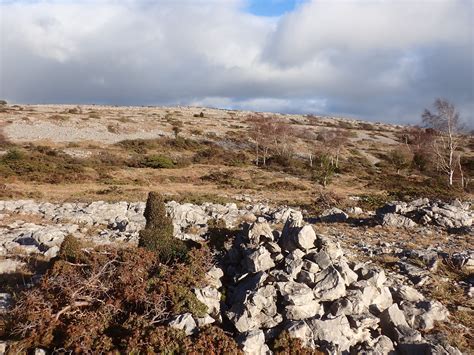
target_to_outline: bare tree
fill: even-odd
[[[437,165],[438,169],[444,172],[448,175],[448,185],[453,186],[453,178],[456,168],[461,166],[458,162],[461,153],[457,151],[461,142],[461,138],[460,134],[462,130],[459,114],[454,105],[445,99],[436,99],[434,105],[436,112],[432,112],[426,109],[422,115],[423,123],[427,126],[434,129],[436,133],[432,142],[432,147],[437,159]]]
[[[346,145],[349,139],[348,132],[340,129],[334,130],[325,130],[321,131],[318,135],[318,140],[322,142],[327,151],[331,163],[335,168],[339,168],[339,161],[341,153],[343,149]]]
[[[412,162],[413,158],[413,154],[409,148],[404,145],[400,145],[389,152],[388,157],[390,162],[396,170],[398,176],[401,170],[409,167]]]
[[[263,116],[255,114],[248,116],[247,120],[249,123],[249,136],[253,143],[254,144],[256,157],[255,162],[258,167],[260,160],[260,151],[262,143],[263,137]]]

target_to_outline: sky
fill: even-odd
[[[12,103],[49,103],[139,105],[187,105],[263,111],[344,116],[391,123],[414,124],[420,122],[420,113],[440,96],[454,103],[467,123],[474,127],[474,1],[470,0],[126,0],[0,0],[0,98]]]

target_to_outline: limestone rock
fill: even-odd
[[[274,262],[269,251],[264,247],[262,246],[247,256],[245,263],[246,267],[248,271],[254,273],[267,270],[275,266]]]
[[[385,226],[391,226],[399,228],[412,228],[416,226],[416,223],[412,220],[411,219],[398,214],[392,213],[388,213],[383,216],[382,221],[382,225]]]
[[[304,305],[314,300],[314,293],[312,289],[303,283],[299,283],[291,281],[284,283],[279,283],[278,285],[280,293],[284,299],[288,304],[297,305]]]
[[[184,313],[186,314],[179,315],[174,318],[169,322],[169,326],[174,328],[179,329],[184,331],[186,335],[191,335],[195,333],[198,329],[195,321],[191,313]]]
[[[313,317],[318,314],[320,315],[324,314],[324,310],[317,300],[313,300],[301,305],[289,305],[285,307],[285,317],[290,320],[301,320]]]
[[[195,289],[194,292],[198,300],[207,306],[207,313],[216,318],[219,317],[220,311],[220,305],[221,293],[216,289],[212,287],[208,286],[200,289]]]
[[[337,208],[331,208],[324,211],[323,212],[319,217],[321,221],[329,223],[343,222],[347,220],[348,219],[348,215],[343,211]]]
[[[316,235],[313,228],[309,225],[304,225],[298,233],[294,238],[294,241],[296,245],[300,248],[304,250],[308,250],[309,249],[314,248],[314,244],[316,239]]]
[[[243,352],[248,355],[262,355],[271,354],[270,350],[265,343],[265,336],[263,330],[251,330],[253,331],[246,332],[240,335],[237,340],[238,343]]]
[[[315,284],[313,290],[315,297],[321,301],[329,301],[334,300],[341,297],[345,294],[345,284],[344,280],[338,271],[334,267],[330,266],[316,275],[314,282]]]

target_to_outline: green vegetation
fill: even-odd
[[[161,155],[150,155],[144,157],[141,164],[144,167],[156,169],[165,168],[169,169],[170,168],[174,168],[175,164],[171,158]]]
[[[279,335],[274,341],[273,346],[273,350],[274,354],[279,355],[321,355],[325,353],[323,352],[306,347],[304,347],[301,340],[296,338],[291,338],[287,331],[282,331]]]
[[[35,147],[29,146],[25,149],[15,148],[11,148],[4,156],[0,157],[0,175],[6,178],[11,177],[15,177],[27,181],[31,181],[51,183],[68,182],[72,182],[75,180],[88,180],[84,165],[79,161],[65,154],[46,147]]]
[[[206,285],[205,275],[212,265],[210,250],[204,245],[198,245],[194,248],[186,249],[186,257],[167,257],[184,251],[179,240],[173,238],[171,220],[166,215],[162,198],[158,195],[151,193],[147,203],[145,214],[147,221],[145,231],[154,231],[153,239],[147,239],[149,235],[140,234],[140,247],[99,246],[86,248],[84,244],[71,236],[65,238],[57,258],[53,259],[40,282],[32,288],[27,288],[16,295],[14,308],[8,313],[0,316],[0,334],[11,342],[10,353],[25,353],[37,347],[49,350],[61,348],[65,351],[94,353],[98,352],[115,353],[207,353],[214,351],[218,353],[239,353],[236,343],[219,328],[208,327],[192,337],[186,337],[182,331],[169,328],[166,324],[176,315],[190,312],[196,317],[203,317],[207,311],[206,306],[198,300],[192,290]],[[166,239],[166,246],[161,242]]]
[[[188,248],[184,242],[173,237],[173,226],[171,218],[166,213],[166,208],[162,196],[154,192],[150,192],[148,197],[144,214],[146,221],[146,225],[139,235],[139,246],[156,253],[162,262],[168,262],[176,260],[182,260],[187,256]]]

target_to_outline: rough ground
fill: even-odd
[[[235,325],[234,334],[244,352],[251,354],[268,354],[267,343],[282,330],[302,340],[305,345],[332,353],[343,353],[347,351],[384,354],[394,350],[411,353],[455,354],[473,351],[472,324],[474,284],[472,274],[474,267],[473,233],[472,224],[474,215],[469,204],[457,202],[450,205],[422,199],[410,204],[395,202],[375,211],[329,209],[317,216],[307,215],[287,207],[273,207],[263,204],[239,206],[233,204],[221,205],[208,203],[201,206],[168,202],[167,209],[173,220],[176,238],[199,241],[208,239],[209,226],[217,223],[229,230],[240,231],[209,273],[215,280],[213,285],[196,291],[198,298],[208,306],[208,317],[197,319],[185,313],[169,324],[191,334],[197,331],[197,327],[210,323],[221,324],[225,318]],[[55,256],[64,237],[69,234],[98,243],[137,243],[138,232],[144,225],[144,203],[108,203],[104,202],[51,204],[26,200],[0,202],[1,229],[0,248],[0,273],[6,281],[9,274],[40,275],[42,270],[30,260],[40,257],[43,261]],[[11,281],[2,285],[2,309],[8,309],[14,285]],[[225,302],[221,301],[221,291],[227,295]]]

